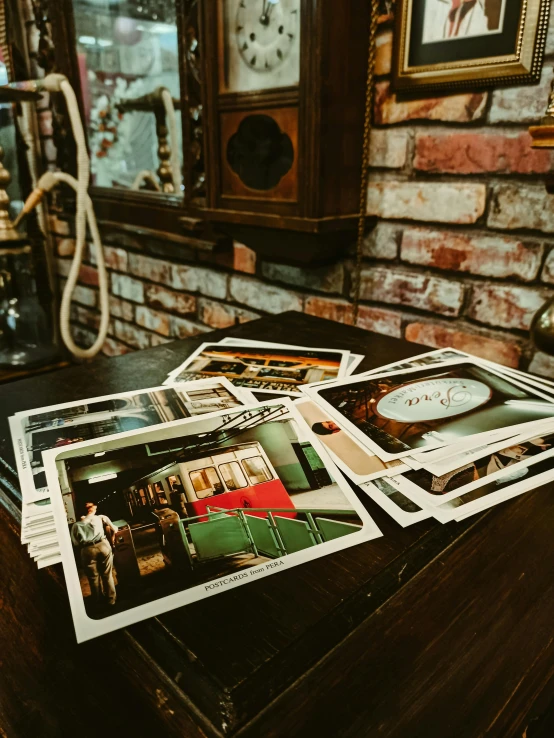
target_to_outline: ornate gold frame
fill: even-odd
[[[398,91],[418,90],[429,91],[444,89],[454,90],[466,87],[477,87],[532,83],[539,81],[548,26],[550,0],[521,0],[520,19],[515,53],[503,56],[480,58],[473,60],[411,67],[408,65],[409,47],[408,41],[412,15],[412,0],[397,0],[396,9],[395,46],[393,56],[393,88]]]

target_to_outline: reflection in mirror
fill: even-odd
[[[79,66],[91,159],[93,182],[96,186],[122,188],[182,195],[182,140],[178,48],[175,3],[170,0],[73,0]]]

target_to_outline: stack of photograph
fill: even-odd
[[[430,517],[443,523],[464,518],[538,487],[554,478],[554,383],[486,361],[454,349],[441,349],[343,379],[303,387],[306,398],[297,402],[297,407],[315,434],[319,435],[331,456],[346,475],[404,527]]]
[[[331,352],[325,357],[317,350],[277,346],[249,347],[231,348],[249,370],[250,382],[259,365],[273,371],[276,362],[293,373],[287,393],[273,387],[268,392],[279,397],[256,398],[244,384],[232,383],[228,377],[195,371],[185,378],[180,367],[163,386],[35,409],[9,419],[23,495],[22,541],[39,567],[62,562],[78,642],[88,639],[380,536],[380,531],[290,397],[299,396],[307,380],[345,379],[353,364],[349,352]],[[283,376],[268,378],[262,372],[259,382],[282,382]],[[217,357],[220,364],[231,360]]]

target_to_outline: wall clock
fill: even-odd
[[[198,207],[199,215],[219,225],[221,229],[259,251],[275,254],[276,244],[284,257],[300,262],[328,258],[338,245],[347,245],[346,234],[355,232],[359,204],[366,78],[371,7],[367,0],[343,0],[339,4],[325,0],[215,0],[201,3],[200,43],[203,50],[204,107],[205,115],[206,200]]]

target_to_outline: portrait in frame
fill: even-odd
[[[393,84],[396,91],[439,90],[456,90],[461,88],[533,83],[539,80],[547,30],[550,0],[398,0],[395,4],[396,26],[396,43],[393,61]]]

